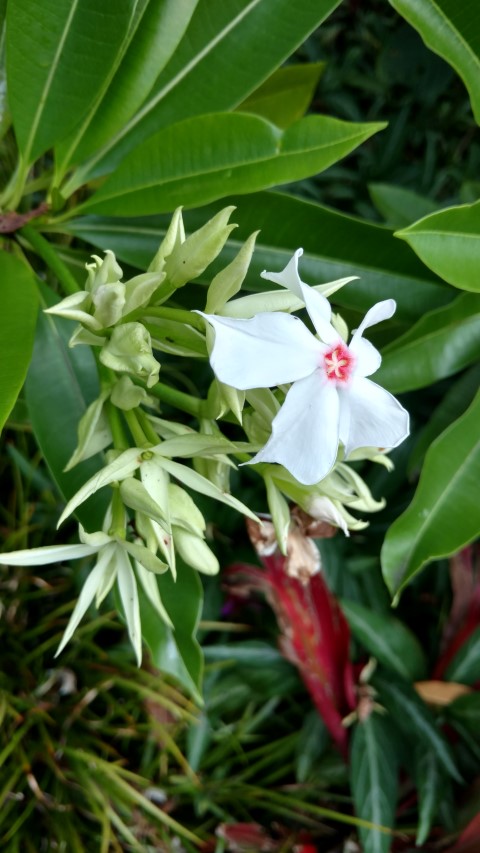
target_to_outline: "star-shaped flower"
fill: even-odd
[[[214,371],[220,381],[239,390],[270,387],[292,383],[283,405],[273,421],[271,438],[250,462],[274,462],[282,464],[301,484],[312,485],[325,477],[335,464],[339,443],[343,444],[346,456],[356,449],[366,447],[393,448],[402,442],[409,434],[409,415],[391,394],[367,378],[380,367],[381,357],[377,349],[362,336],[367,328],[393,315],[397,305],[393,299],[381,301],[370,309],[348,345],[331,324],[331,306],[325,297],[301,281],[297,267],[302,250],[298,250],[282,273],[262,273],[264,277],[291,289],[304,303],[317,334],[312,334],[300,319],[280,312],[265,312],[246,320],[202,314],[215,330],[215,341],[210,360]]]
[[[98,609],[116,581],[124,611],[129,635],[139,666],[142,658],[141,627],[137,583],[138,579],[151,603],[165,623],[171,626],[171,621],[161,601],[155,575],[164,572],[168,567],[139,541],[131,542],[107,532],[112,515],[108,512],[103,530],[88,534],[80,524],[79,531],[80,544],[47,546],[0,554],[0,561],[6,565],[23,566],[37,566],[96,555],[96,561],[83,586],[55,656],[59,655],[71,638],[83,617],[94,600]]]

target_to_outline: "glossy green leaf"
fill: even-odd
[[[432,201],[406,188],[388,184],[376,183],[370,183],[368,187],[371,199],[376,208],[388,224],[397,228],[409,225],[422,217],[436,211],[437,205]]]
[[[410,505],[388,530],[381,553],[383,574],[390,591],[397,595],[418,571],[431,560],[451,555],[474,539],[480,531],[480,507],[478,499],[478,484],[480,477],[480,435],[478,427],[480,420],[480,391],[468,410],[433,443],[425,458],[424,466],[416,492]]]
[[[424,653],[418,641],[412,632],[399,620],[389,614],[376,612],[356,602],[341,599],[341,607],[346,617],[353,635],[365,648],[372,655],[385,666],[408,680],[417,680],[426,677],[427,665]]]
[[[30,418],[35,437],[60,493],[67,499],[71,498],[84,482],[96,473],[102,465],[101,458],[97,456],[83,462],[68,472],[62,471],[76,447],[78,422],[89,405],[99,393],[96,366],[91,350],[85,346],[69,349],[68,342],[75,324],[40,312],[38,321],[33,355],[26,381],[26,395]],[[79,509],[76,513],[87,530],[98,530],[101,526],[106,508],[105,497],[96,495]],[[52,293],[45,287],[41,288],[41,308],[53,304]]]
[[[310,781],[314,779],[315,766],[322,755],[327,749],[330,743],[330,736],[326,727],[315,708],[306,715],[299,733],[296,750],[296,756],[295,769],[297,782],[301,784]]]
[[[446,718],[454,724],[459,723],[474,737],[478,740],[480,733],[480,693],[478,691],[458,697],[454,702],[449,704],[445,710]]]
[[[477,292],[480,290],[480,278],[478,274],[478,257],[480,249],[480,201],[470,205],[463,205],[436,212],[422,219],[402,231],[398,232],[397,236],[407,241],[424,263],[449,283],[461,289]]]
[[[384,126],[380,123],[354,124],[323,116],[308,116],[282,131],[260,117],[241,113],[222,113],[194,117],[161,130],[136,148],[93,196],[82,205],[82,210],[126,216],[167,212],[181,205],[188,207],[203,205],[232,193],[247,193],[310,176],[323,170],[344,156]]]
[[[252,113],[263,117],[278,127],[285,128],[301,118],[307,111],[325,66],[324,62],[316,62],[295,65],[291,64],[279,69],[236,108],[242,112]]]
[[[6,74],[6,23],[5,12],[6,0],[2,0],[0,4],[0,140],[2,139],[10,126],[11,121],[10,112],[7,95]]]
[[[382,364],[374,380],[384,385],[394,394],[426,386],[460,371],[480,358],[480,295],[467,293],[460,295],[450,304],[430,312],[423,316],[409,331],[384,349],[382,355]]]
[[[398,764],[397,753],[391,729],[386,720],[376,713],[373,713],[355,726],[352,739],[350,778],[356,816],[386,829],[391,829],[394,823],[397,795]],[[387,853],[391,848],[392,838],[389,832],[358,827],[363,853]]]
[[[240,225],[227,242],[220,259],[209,267],[202,280],[208,283],[223,265],[231,261],[250,234],[260,228],[252,261],[243,286],[243,291],[261,291],[273,287],[259,277],[262,270],[282,270],[298,246],[303,246],[305,253],[300,262],[302,278],[309,283],[316,284],[356,274],[361,277],[334,295],[336,304],[363,313],[377,301],[391,296],[397,301],[397,311],[391,323],[409,326],[424,313],[451,301],[456,294],[424,266],[407,247],[395,240],[391,230],[338,213],[322,206],[280,193],[268,192],[228,199],[238,207],[231,219]],[[78,218],[58,225],[59,230],[74,234],[100,248],[110,247],[122,259],[141,269],[147,268],[164,236],[170,220],[169,216],[122,220],[99,217]],[[184,219],[189,233],[201,226],[226,203],[220,202],[205,209],[185,213]]]
[[[177,558],[177,577],[176,582],[169,572],[157,578],[161,598],[174,626],[173,630],[162,621],[157,612],[141,590],[139,592],[142,629],[142,635],[149,648],[154,666],[176,678],[197,701],[201,702],[201,688],[203,673],[203,655],[195,636],[202,609],[203,599],[202,585],[196,572]]]
[[[0,424],[1,431],[14,405],[25,379],[31,355],[35,333],[35,326],[38,309],[38,301],[35,277],[31,269],[24,263],[15,257],[2,251],[0,255]]]
[[[408,473],[412,474],[421,464],[425,455],[433,441],[452,423],[461,416],[472,402],[480,385],[480,364],[475,364],[451,384],[441,402],[431,413],[429,420],[420,433],[409,458],[408,467]]]
[[[461,781],[449,744],[437,726],[435,717],[429,708],[422,700],[409,682],[396,680],[390,675],[386,678],[376,674],[371,681],[378,694],[378,702],[386,708],[395,723],[400,729],[407,741],[416,745],[420,743],[425,748],[431,748],[437,756],[438,760],[447,773],[455,779]]]
[[[423,744],[418,744],[414,754],[414,775],[418,796],[418,816],[416,842],[417,847],[423,845],[429,835],[441,801],[443,791],[448,782],[439,761],[435,750],[426,748]],[[409,771],[410,766],[406,766]]]
[[[129,151],[159,129],[191,116],[233,109],[263,82],[306,38],[339,4],[341,0],[299,0],[293,5],[290,0],[213,0],[200,0],[185,35],[167,66],[159,76],[140,110],[83,165],[76,178],[76,187],[88,178],[111,171]]]
[[[451,681],[457,682],[469,685],[473,685],[480,681],[480,628],[476,628],[470,636],[457,652],[449,664],[445,672],[445,679]]]
[[[7,11],[7,70],[9,101],[17,140],[25,161],[29,164],[57,141],[67,135],[81,120],[109,73],[129,27],[134,6],[134,0],[56,0],[9,0]]]
[[[140,107],[154,85],[155,81],[178,46],[199,0],[147,0],[142,6],[131,29],[119,64],[103,96],[97,101],[80,127],[57,147],[56,151],[62,172],[68,162],[81,162],[98,150],[121,130]]]
[[[480,22],[476,3],[460,2],[453,0],[390,0],[391,4],[420,34],[428,47],[446,60],[459,74],[468,90],[474,114],[478,123],[480,123],[480,87],[479,83],[480,67]]]

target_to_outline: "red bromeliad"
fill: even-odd
[[[345,757],[347,753],[347,731],[342,722],[343,718],[356,707],[356,701],[353,666],[349,658],[349,627],[338,603],[328,588],[323,573],[319,570],[320,564],[318,550],[312,541],[306,537],[297,524],[290,533],[286,556],[266,545],[257,525],[249,523],[249,533],[263,564],[264,569],[246,564],[233,564],[226,572],[227,577],[241,595],[253,590],[260,590],[265,594],[276,615],[281,633],[279,642],[283,655],[297,667],[317,709],[337,746]],[[329,530],[322,535],[332,535]]]

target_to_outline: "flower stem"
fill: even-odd
[[[155,396],[162,401],[170,405],[196,417],[200,417],[204,416],[204,408],[206,405],[206,401],[201,400],[183,392],[159,382],[149,390],[149,393]]]
[[[141,408],[137,408],[135,412],[138,421],[147,439],[150,443],[154,445],[159,444],[160,439],[149,420],[148,416]]]
[[[109,400],[106,405],[106,409],[110,428],[112,433],[114,447],[118,450],[126,450],[130,446],[126,436],[124,426],[121,418],[119,409],[113,405]]]
[[[143,448],[147,448],[151,446],[151,442],[147,438],[137,416],[137,413],[134,409],[122,412],[127,423],[137,447]]]
[[[32,248],[45,262],[54,273],[63,286],[66,293],[70,295],[78,292],[80,288],[71,272],[58,255],[53,247],[42,235],[37,229],[28,224],[23,226],[19,232],[28,242]]]

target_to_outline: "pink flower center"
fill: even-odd
[[[334,381],[347,381],[351,374],[354,362],[354,358],[345,344],[337,344],[325,353],[324,360],[326,373],[328,378]]]

